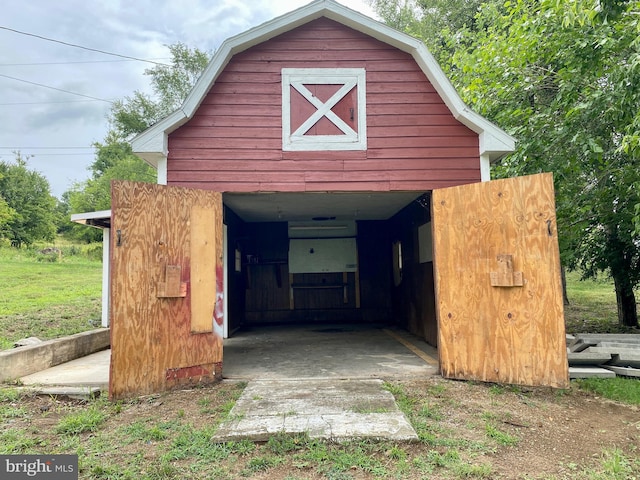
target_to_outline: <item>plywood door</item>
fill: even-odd
[[[439,339],[438,344],[441,372],[444,377],[516,384],[564,387],[568,386],[568,371],[553,182],[550,173],[433,190],[432,202],[435,279]]]
[[[112,224],[111,267],[112,271],[111,296],[111,360],[109,392],[112,399],[161,391],[180,385],[214,381],[221,378],[222,352],[222,202],[220,193],[151,184],[118,181],[112,183]]]

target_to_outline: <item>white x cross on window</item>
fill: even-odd
[[[352,79],[345,82],[344,85],[325,102],[323,102],[310,91],[301,81],[291,82],[291,86],[294,88],[317,109],[296,131],[291,134],[294,137],[303,135],[311,128],[324,116],[326,117],[347,136],[357,139],[357,132],[353,130],[350,126],[331,110],[334,106],[354,88],[357,84],[357,79]]]

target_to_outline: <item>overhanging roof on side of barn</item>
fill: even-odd
[[[77,223],[92,226],[98,228],[110,228],[111,222],[111,210],[105,210],[101,211],[87,212],[84,213],[72,214],[70,218],[71,221]]]
[[[480,142],[480,153],[493,161],[515,150],[515,139],[494,124],[470,109],[462,100],[432,55],[421,41],[330,0],[317,0],[307,5],[226,40],[216,52],[208,66],[186,99],[181,108],[137,136],[132,141],[133,151],[155,167],[167,156],[167,136],[189,120],[194,114],[220,74],[234,55],[321,17],[328,18],[410,54],[425,74],[456,119],[478,134]]]

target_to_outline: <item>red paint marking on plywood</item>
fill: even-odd
[[[166,369],[166,373],[165,378],[167,381],[172,380],[177,380],[196,377],[206,376],[210,374],[210,370],[207,369],[200,365],[186,367]]]
[[[224,313],[223,296],[224,295],[223,290],[223,269],[221,265],[216,265],[216,300],[214,308],[213,316],[215,324],[219,327],[223,326]]]

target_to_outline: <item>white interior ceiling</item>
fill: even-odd
[[[423,192],[386,192],[344,193],[318,192],[320,193],[224,193],[224,203],[246,222],[297,221],[312,221],[314,217],[334,218],[338,220],[386,220],[410,203],[421,196]]]

